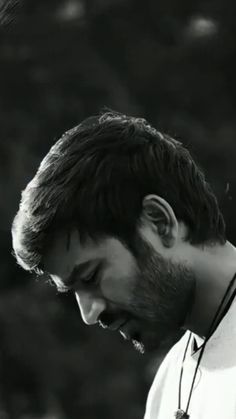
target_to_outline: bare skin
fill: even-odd
[[[196,289],[194,303],[191,312],[186,320],[185,327],[189,329],[200,336],[205,337],[209,326],[229,284],[236,272],[236,249],[228,240],[225,245],[221,246],[206,247],[203,249],[195,248],[192,257],[192,264],[196,277]],[[236,287],[236,280],[235,283],[224,304],[226,304]]]
[[[67,246],[68,233],[61,231],[55,235],[44,258],[44,265],[57,287],[64,287],[72,273],[75,266],[80,266],[69,285],[76,297],[83,321],[89,325],[98,323],[111,329],[120,331],[125,338],[131,339],[136,346],[138,340],[148,347],[155,347],[169,333],[179,328],[188,329],[200,336],[205,336],[210,323],[230,281],[236,272],[236,248],[228,242],[223,245],[215,244],[195,247],[185,240],[187,227],[176,219],[173,209],[165,200],[156,195],[149,195],[143,199],[143,209],[138,230],[138,239],[136,244],[137,256],[119,240],[113,237],[106,237],[97,242],[90,239],[81,244],[78,230],[72,230],[70,237],[70,247]]]

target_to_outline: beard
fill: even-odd
[[[152,245],[138,234],[128,247],[136,260],[137,266],[137,272],[129,303],[129,313],[133,313],[131,319],[127,325],[127,329],[120,330],[123,337],[132,341],[135,349],[142,353],[146,350],[155,350],[169,337],[176,334],[184,325],[186,318],[190,311],[193,303],[195,287],[195,276],[193,271],[182,262],[178,263],[165,258],[155,251]]]

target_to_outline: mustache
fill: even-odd
[[[132,316],[128,313],[124,311],[117,312],[113,312],[103,311],[105,312],[101,313],[98,319],[98,322],[104,327],[108,327],[118,320],[123,318],[127,319],[127,322],[131,317]]]

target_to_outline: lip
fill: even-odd
[[[132,326],[130,331],[129,321],[128,321],[121,325],[120,329],[119,327],[119,332],[125,340],[129,340],[131,339],[132,331]]]
[[[103,328],[103,329],[107,329],[109,327],[101,321],[99,320],[98,322],[99,326]]]
[[[118,319],[114,322],[108,326],[108,329],[112,331],[116,331],[121,329],[120,328],[124,326],[128,321],[128,319],[126,318],[120,318],[122,319]]]
[[[140,335],[138,324],[136,323],[134,319],[129,319],[119,328],[119,332],[125,340],[140,340],[136,337]]]
[[[129,334],[127,332],[120,329],[119,332],[124,339],[126,340],[130,340],[131,338]]]

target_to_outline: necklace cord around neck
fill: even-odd
[[[201,351],[198,358],[194,373],[187,404],[186,409],[186,414],[187,414],[191,398],[196,377],[199,365],[201,361],[204,351],[206,345],[208,341],[216,329],[222,318],[223,318],[224,314],[230,306],[236,294],[236,289],[230,298],[229,302],[228,302],[227,306],[223,312],[221,317],[217,323],[217,319],[221,311],[227,297],[234,283],[236,278],[236,273],[230,282],[224,295],[220,303],[212,321],[208,330],[204,343],[202,344]],[[184,353],[181,368],[179,386],[178,409],[180,409],[181,403],[181,391],[182,383],[183,369],[184,363],[189,345],[191,339],[192,333],[190,332],[186,347]]]

